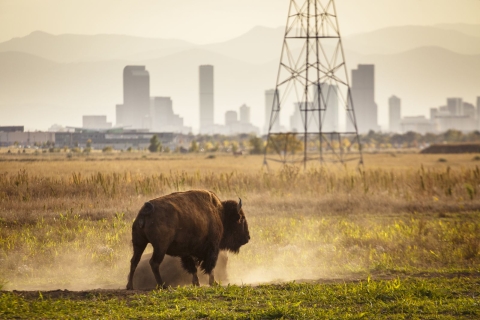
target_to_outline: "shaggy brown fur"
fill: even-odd
[[[134,252],[131,261],[130,273],[128,279],[127,290],[133,290],[133,275],[143,252],[147,244],[151,243],[154,249],[150,264],[158,286],[166,287],[159,271],[159,267],[164,258],[165,254],[181,258],[183,268],[192,275],[192,283],[198,286],[197,263],[201,270],[209,275],[209,282],[212,286],[215,281],[213,271],[215,267],[220,250],[227,250],[235,253],[239,252],[240,247],[248,242],[250,238],[246,219],[240,203],[232,200],[222,201],[212,192],[204,190],[189,190],[191,191],[173,193],[147,202],[141,209],[132,226],[132,240]]]

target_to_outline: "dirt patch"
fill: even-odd
[[[114,289],[94,289],[96,290],[76,291],[63,290],[43,291],[0,291],[0,295],[6,293],[12,293],[28,300],[41,299],[47,299],[56,300],[60,299],[79,300],[90,300],[99,299],[103,300],[118,299],[129,299],[138,294],[146,294],[151,290],[136,290]],[[456,272],[452,273],[430,272],[421,272],[423,273],[412,274],[396,273],[372,275],[370,279],[374,281],[413,278],[423,279],[442,278],[452,279],[457,278],[480,278],[480,272]],[[366,281],[369,276],[361,275],[354,275],[343,278],[308,280],[297,280],[296,283],[329,284],[348,283]],[[283,282],[272,282],[270,283],[261,283],[250,285],[253,287],[261,285],[281,285]],[[171,287],[165,290],[176,290]]]
[[[474,143],[457,143],[453,144],[434,144],[428,147],[421,151],[422,154],[450,154],[473,153],[480,153],[480,144]]]

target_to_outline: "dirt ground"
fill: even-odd
[[[127,299],[135,295],[147,293],[152,290],[137,290],[115,289],[94,289],[96,290],[78,291],[61,290],[43,291],[0,291],[0,294],[10,292],[23,298],[29,300],[38,299],[40,295],[45,299],[50,299],[55,300],[59,299],[82,300],[87,300],[101,295],[103,299]],[[440,273],[434,272],[430,273],[426,272],[414,274],[383,274],[373,275],[369,278],[374,281],[413,278],[421,279],[442,278],[446,278],[450,279],[467,277],[470,278],[480,278],[480,271],[478,272],[466,272]],[[326,284],[367,281],[367,277],[363,276],[352,276],[347,278],[307,280],[299,280],[294,282],[301,283]],[[282,283],[265,283],[250,285],[253,287],[261,285],[279,285]],[[175,288],[170,287],[165,290],[175,290]]]

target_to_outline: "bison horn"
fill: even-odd
[[[239,212],[242,206],[242,202],[241,198],[239,198],[239,202],[237,206],[237,211]]]

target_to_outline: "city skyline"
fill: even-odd
[[[23,124],[30,130],[45,129],[56,123],[79,126],[81,121],[79,110],[83,110],[82,114],[102,113],[107,115],[109,121],[114,121],[115,111],[114,104],[119,102],[120,87],[114,78],[120,64],[145,64],[149,70],[158,75],[151,83],[151,96],[170,96],[174,101],[178,113],[184,115],[185,125],[194,127],[194,132],[198,132],[198,89],[191,66],[209,64],[216,66],[216,84],[219,93],[215,98],[214,122],[220,123],[225,111],[244,103],[251,106],[252,124],[264,128],[264,91],[274,87],[281,45],[282,27],[283,21],[270,28],[254,27],[254,22],[249,22],[248,32],[237,38],[233,31],[228,31],[230,41],[204,46],[192,46],[188,44],[177,51],[170,48],[153,51],[141,51],[148,39],[142,38],[119,38],[112,35],[82,37],[73,35],[53,36],[38,32],[22,38],[0,43],[0,67],[4,71],[0,76],[0,108],[6,125],[14,123]],[[378,107],[378,122],[384,131],[388,129],[388,98],[394,93],[402,98],[402,112],[406,115],[428,114],[430,108],[440,105],[446,96],[462,97],[466,101],[474,101],[479,94],[477,77],[480,51],[474,45],[479,42],[474,26],[460,25],[470,21],[466,18],[461,18],[462,13],[455,8],[449,15],[437,15],[438,22],[427,19],[416,24],[454,23],[459,25],[417,28],[410,26],[363,34],[358,32],[373,30],[366,28],[358,28],[351,32],[345,19],[351,8],[345,9],[343,1],[337,8],[341,11],[340,27],[344,34],[358,33],[354,37],[345,37],[346,59],[349,72],[358,64],[375,64],[378,73],[375,97]],[[98,48],[88,46],[96,39],[106,43],[115,43],[109,47],[114,49],[124,41],[126,49],[136,48],[130,44],[137,40],[138,51],[114,50],[116,55],[102,53]],[[78,43],[83,50],[71,55],[68,47],[55,46],[59,43]],[[35,51],[25,46],[36,41],[47,44],[57,53],[53,56],[44,48],[34,45]],[[280,123],[286,124],[293,111],[293,105],[280,116]],[[415,69],[415,81],[421,81],[422,90],[407,80]],[[422,37],[405,42],[406,35],[423,35],[427,41],[419,42]],[[15,72],[15,77],[11,77],[10,68],[18,64],[24,72]],[[15,5],[10,3],[8,10],[1,11],[0,15],[10,15]],[[384,40],[393,39],[399,34],[398,46]],[[435,57],[426,63],[421,59],[426,56]],[[413,4],[405,1],[404,8],[413,8]],[[434,42],[440,34],[445,43]],[[21,117],[12,110],[19,111],[28,117]],[[284,20],[285,11],[278,15]],[[29,71],[26,66],[32,66],[33,74]],[[389,26],[377,24],[378,29]],[[28,89],[30,95],[21,95]],[[406,17],[405,24],[412,17]],[[160,51],[166,53],[157,57]],[[91,71],[98,67],[98,73]],[[392,8],[399,4],[394,1]],[[417,9],[427,4],[423,2]],[[68,54],[61,55],[64,49]],[[340,113],[340,122],[344,121]],[[438,79],[445,79],[442,84]]]

